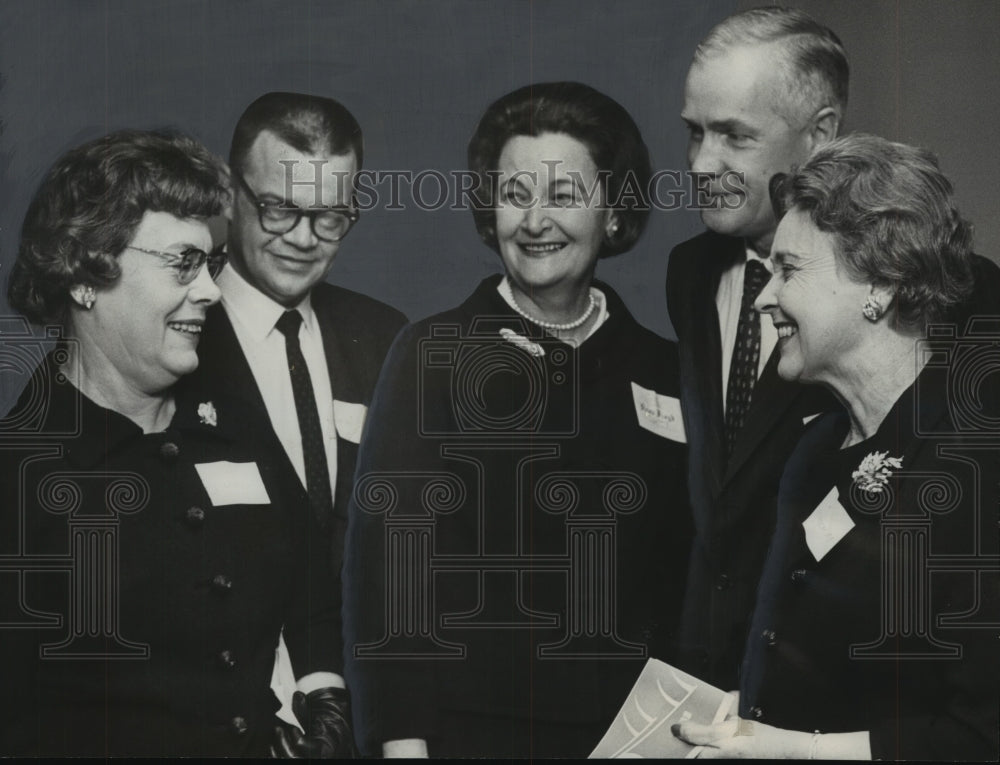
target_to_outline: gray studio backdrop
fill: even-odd
[[[638,120],[657,168],[684,170],[686,133],[679,118],[685,72],[697,40],[728,13],[757,4],[734,0],[507,1],[461,0],[171,0],[0,0],[0,174],[0,283],[4,284],[0,315],[8,314],[5,277],[15,256],[21,219],[42,174],[60,152],[116,128],[173,126],[191,133],[224,156],[235,119],[250,101],[267,90],[296,90],[330,95],[344,102],[360,120],[366,136],[366,167],[378,170],[463,170],[466,144],[483,109],[495,98],[530,81],[577,79],[617,98]],[[934,148],[957,186],[962,209],[976,226],[978,251],[996,259],[1000,253],[1000,223],[996,215],[1000,154],[995,147],[1000,114],[1000,4],[994,0],[839,0],[790,2],[837,30],[852,60],[852,87],[847,126]],[[342,248],[329,280],[389,301],[414,319],[457,304],[485,274],[500,270],[496,256],[479,242],[468,211],[417,209],[404,192],[401,210],[386,210],[387,201],[365,214]],[[632,253],[602,263],[598,275],[617,288],[640,321],[669,338],[674,335],[666,314],[663,286],[670,247],[701,230],[696,212],[655,210],[646,236]],[[5,411],[23,381],[10,370],[0,370],[0,412]],[[434,200],[434,182],[427,182],[426,197]]]

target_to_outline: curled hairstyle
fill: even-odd
[[[835,236],[837,260],[853,278],[891,289],[895,294],[895,309],[900,325],[921,331],[925,324],[945,320],[951,309],[968,298],[972,291],[971,250],[971,230],[954,205],[952,184],[941,172],[936,158],[930,151],[858,132],[824,145],[802,166],[771,186],[776,209],[797,209],[806,212],[819,229]]]
[[[249,105],[239,119],[234,130],[229,157],[230,168],[242,173],[247,155],[259,134],[266,130],[272,132],[284,142],[300,152],[316,155],[338,156],[353,150],[359,169],[363,161],[363,134],[358,122],[347,108],[333,99],[305,94],[286,92],[270,92],[261,96]]]
[[[791,123],[803,122],[822,108],[833,107],[841,119],[846,111],[849,86],[849,66],[843,45],[835,33],[801,10],[772,6],[753,9],[730,16],[712,29],[696,48],[695,62],[740,45],[777,44],[784,54],[774,62],[779,69],[784,85],[783,91],[790,107],[785,119]]]
[[[549,82],[525,86],[500,98],[487,108],[468,146],[468,165],[478,177],[478,186],[473,198],[473,213],[477,230],[485,243],[499,252],[496,230],[497,170],[503,147],[515,136],[538,136],[545,133],[565,133],[585,145],[598,170],[598,178],[604,181],[605,200],[615,210],[618,223],[617,233],[603,239],[599,258],[622,253],[632,248],[644,230],[649,216],[648,189],[652,173],[648,150],[632,117],[620,104],[592,87],[576,82]]]
[[[132,239],[146,211],[165,212],[180,218],[207,218],[221,213],[228,194],[226,173],[221,161],[193,138],[170,132],[124,130],[98,138],[65,153],[48,171],[28,208],[22,229],[18,256],[9,275],[8,298],[11,306],[36,323],[65,322],[70,288],[75,285],[107,287],[120,277],[119,255]]]

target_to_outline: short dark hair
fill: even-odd
[[[118,257],[131,240],[146,211],[169,213],[179,218],[205,218],[221,214],[228,195],[228,184],[224,164],[193,138],[174,132],[122,130],[96,139],[64,153],[48,171],[30,204],[23,223],[18,256],[12,268],[8,286],[9,304],[35,323],[64,322],[71,287],[79,284],[101,287],[114,283],[120,275]]]
[[[970,296],[973,285],[971,262],[972,233],[970,227],[955,207],[951,182],[941,173],[936,157],[927,150],[856,132],[822,146],[807,162],[771,187],[777,209],[797,209],[806,212],[819,229],[834,235],[839,263],[855,278],[892,289],[895,294],[895,309],[900,325],[919,330],[929,323],[946,320],[951,310]]]
[[[843,45],[836,34],[801,10],[776,6],[753,8],[730,16],[714,27],[695,49],[695,62],[737,46],[774,43],[780,46],[785,56],[774,61],[785,81],[787,94],[794,111],[807,118],[820,109],[829,106],[834,108],[842,120],[847,106],[849,86],[849,65]]]
[[[619,226],[613,237],[605,237],[599,256],[604,257],[625,252],[635,244],[645,227],[649,214],[648,189],[652,173],[648,150],[637,126],[625,108],[608,96],[587,85],[576,82],[550,82],[528,85],[501,97],[487,108],[468,146],[468,165],[478,177],[478,191],[473,200],[473,213],[477,229],[484,242],[498,251],[495,220],[496,172],[503,147],[515,136],[538,136],[544,133],[565,133],[585,145],[599,171],[606,174],[605,198],[616,210]],[[621,203],[623,198],[629,198],[628,206]]]
[[[284,142],[301,152],[337,156],[353,150],[359,169],[363,162],[363,134],[358,122],[347,108],[331,98],[291,92],[269,92],[259,97],[247,107],[236,124],[230,148],[229,163],[232,170],[241,173],[246,158],[257,136],[265,130],[272,132]]]

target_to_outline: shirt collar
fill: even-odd
[[[222,302],[228,315],[240,323],[256,342],[265,340],[274,329],[278,320],[288,308],[278,303],[247,282],[231,265],[227,265],[216,280],[222,294]],[[307,332],[313,333],[317,332],[317,320],[311,304],[311,296],[308,292],[301,302],[292,308],[300,312],[303,318],[303,326]]]
[[[768,272],[773,274],[773,264],[770,257],[764,258],[760,257],[753,248],[745,244],[746,260],[747,263],[753,260],[761,262]]]

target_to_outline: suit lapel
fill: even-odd
[[[337,330],[336,322],[332,321],[328,304],[322,291],[314,290],[312,294],[312,303],[320,328],[325,358],[328,370],[332,393],[334,399],[343,398],[343,382],[341,376],[350,372],[340,345],[340,341]]]
[[[707,457],[706,471],[712,496],[717,497],[722,490],[725,461],[725,445],[724,418],[722,406],[722,393],[721,338],[718,312],[715,297],[723,268],[713,269],[703,303],[709,307],[704,313],[703,342],[697,343],[695,354],[696,368],[708,372],[702,378],[703,384],[698,388],[701,396],[700,407],[703,418],[704,440],[704,451]]]
[[[199,345],[199,365],[198,376],[217,386],[224,386],[226,394],[232,395],[257,408],[266,415],[266,406],[224,306],[220,303],[209,309],[204,330]]]
[[[716,297],[722,274],[744,255],[742,240],[721,237],[717,240],[726,244],[717,251],[705,253],[704,261],[692,262],[694,272],[690,285],[688,312],[694,319],[686,351],[689,361],[684,367],[686,399],[690,402],[686,409],[694,434],[690,441],[701,440],[701,444],[692,443],[692,453],[705,455],[700,471],[711,496],[716,499],[722,491],[725,465],[725,440],[722,395],[721,337]]]
[[[782,380],[776,371],[781,351],[776,347],[769,358],[761,375],[754,388],[749,412],[743,427],[737,437],[733,452],[728,462],[724,481],[729,482],[754,451],[762,439],[775,427],[802,392],[802,385]]]
[[[333,400],[352,401],[348,376],[352,374],[352,367],[344,352],[338,324],[334,317],[333,306],[328,302],[326,293],[317,289],[312,292],[312,303],[320,328],[325,358],[328,370]],[[347,502],[353,487],[353,475],[357,453],[357,445],[343,438],[338,430],[337,443],[337,470],[334,493],[334,522],[346,521]],[[335,551],[335,564],[339,564],[339,553]]]

